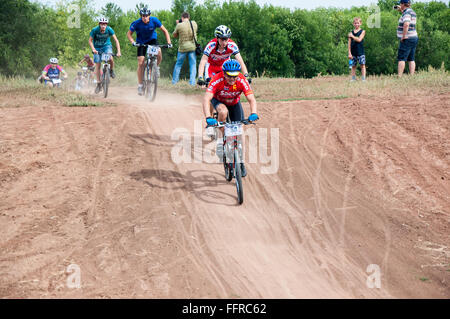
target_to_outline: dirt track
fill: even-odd
[[[183,128],[194,133],[195,120],[202,119],[199,97],[180,96],[161,92],[154,104],[147,104],[135,94],[135,88],[112,88],[110,99],[118,105],[111,107],[73,108],[49,105],[0,108],[0,252],[0,297],[7,298],[129,298],[450,298],[450,114],[450,95],[417,98],[407,107],[397,101],[353,99],[270,103],[258,103],[261,119],[255,128],[279,128],[279,170],[274,174],[263,174],[264,163],[247,163],[249,176],[244,179],[245,203],[237,207],[235,186],[225,181],[221,164],[191,163],[174,163],[170,154],[178,142],[171,139],[174,129]],[[78,264],[81,270],[81,289],[69,289],[66,284],[69,264]],[[381,288],[369,288],[366,281],[372,272],[368,265],[379,265],[381,272]],[[1,97],[4,105],[9,97]]]

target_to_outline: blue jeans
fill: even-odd
[[[190,73],[190,77],[189,84],[194,86],[196,83],[196,56],[195,51],[191,51],[189,52],[178,52],[177,59],[177,61],[174,68],[173,75],[172,84],[176,84],[179,80],[179,77],[182,66],[186,57],[186,55],[188,56]]]

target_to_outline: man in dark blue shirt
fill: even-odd
[[[142,44],[158,45],[156,28],[160,28],[166,37],[167,44],[171,45],[171,41],[169,33],[165,27],[162,24],[158,18],[154,17],[150,17],[151,11],[146,8],[142,8],[140,11],[141,18],[133,22],[130,26],[127,36],[130,42],[135,46]],[[143,81],[146,47],[138,47],[137,51],[138,69],[137,67],[138,83],[138,94],[143,95]],[[159,66],[162,60],[162,54],[160,49],[157,57],[158,73],[159,77]],[[135,31],[137,35],[136,42],[133,38],[132,35]]]

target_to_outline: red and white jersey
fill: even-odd
[[[217,38],[215,38],[208,43],[205,48],[203,53],[208,57],[208,63],[213,66],[221,67],[224,62],[229,59],[231,55],[235,55],[239,53],[239,49],[237,45],[233,40],[229,39],[227,46],[225,50],[221,52],[218,51],[218,46],[219,46]]]
[[[229,85],[224,77],[223,71],[215,75],[211,80],[208,85],[207,92],[213,93],[213,97],[224,104],[228,106],[232,106],[236,104],[240,101],[240,97],[243,92],[245,96],[253,94],[253,92],[247,80],[243,74],[241,74],[240,72],[234,85]]]

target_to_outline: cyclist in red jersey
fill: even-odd
[[[95,70],[95,65],[92,58],[90,58],[89,54],[86,54],[83,58],[78,64],[81,68],[83,62],[85,62],[87,65],[88,69],[92,72],[96,71]]]
[[[241,67],[237,60],[231,59],[222,64],[222,71],[214,76],[210,81],[203,100],[203,111],[206,118],[207,125],[217,125],[217,120],[211,117],[210,104],[218,112],[218,122],[225,122],[229,114],[230,121],[239,121],[244,120],[244,114],[240,100],[241,93],[244,93],[250,105],[250,109],[251,113],[248,119],[250,121],[255,121],[259,119],[257,113],[257,103],[253,92],[245,76],[240,73]],[[223,149],[223,138],[217,138],[217,150]],[[241,165],[242,172],[242,176],[246,177],[246,170],[243,162]],[[217,151],[219,158],[221,158],[219,151]],[[221,130],[223,136],[223,128]]]
[[[205,79],[211,78],[216,74],[222,72],[222,64],[226,61],[230,59],[231,55],[234,55],[236,60],[241,64],[244,75],[251,84],[251,78],[249,78],[248,71],[240,53],[237,45],[234,41],[230,39],[231,35],[231,31],[228,27],[221,25],[216,28],[214,33],[216,38],[210,41],[205,48],[200,62],[198,71],[199,77],[197,83],[202,86],[206,84]]]

